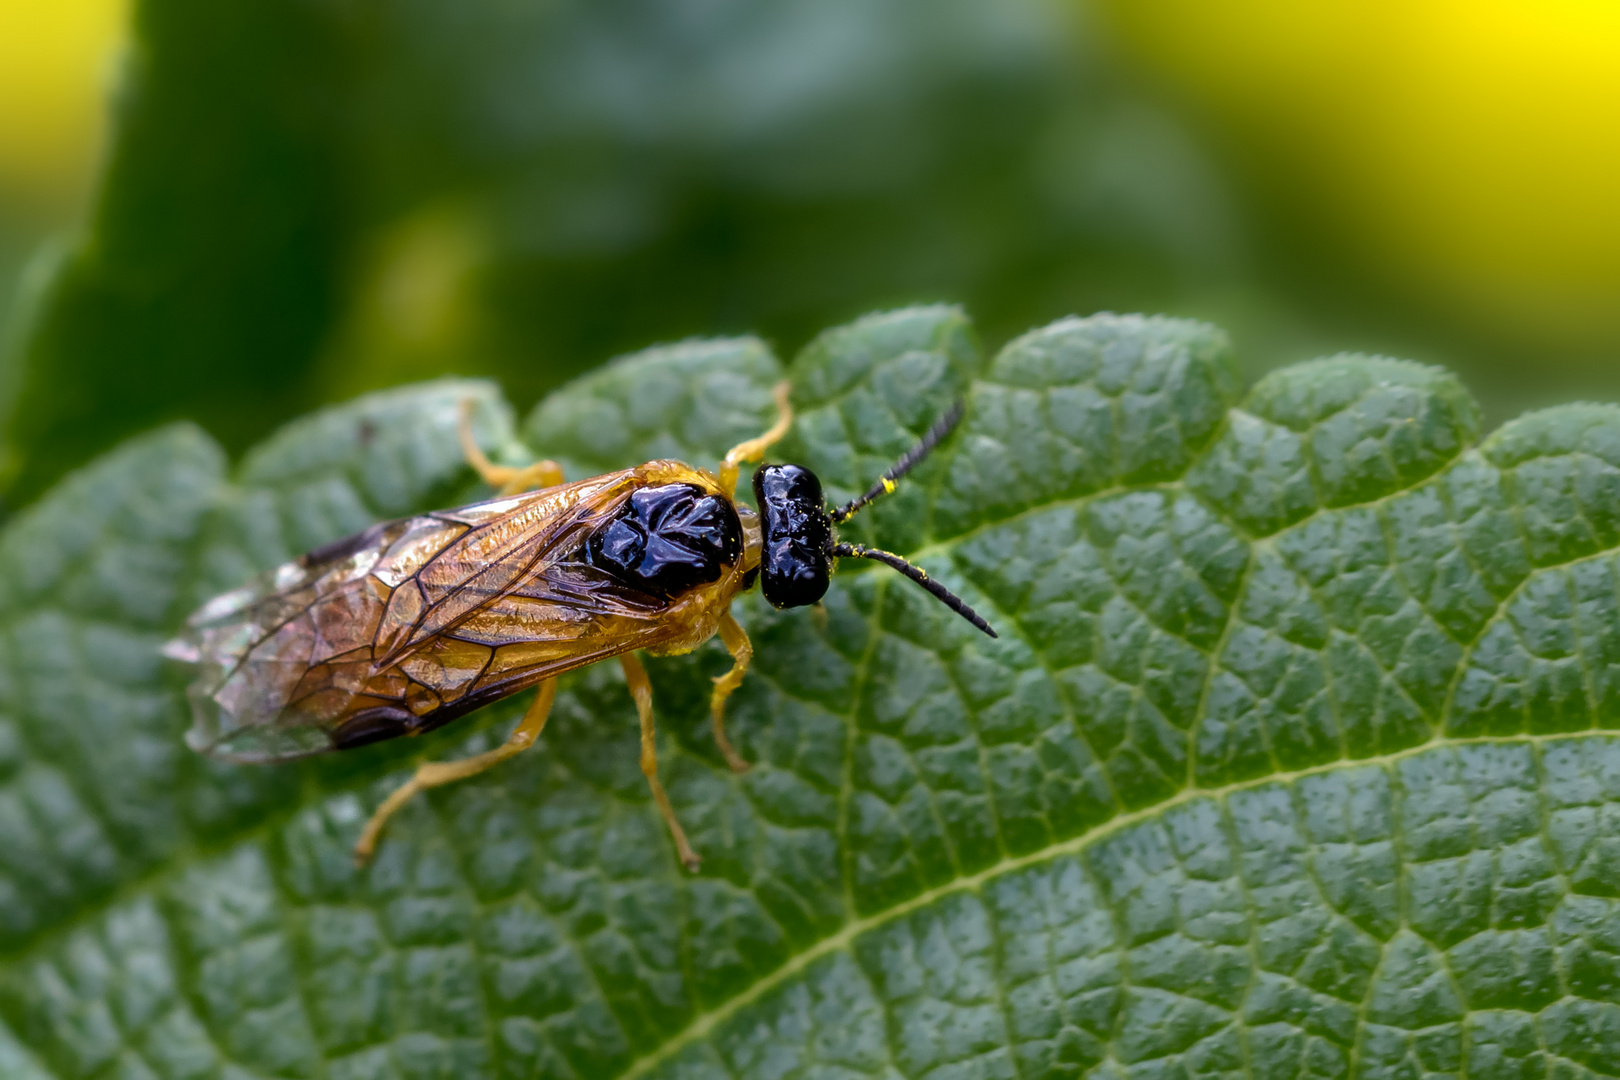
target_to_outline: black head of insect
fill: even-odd
[[[797,465],[762,465],[754,474],[752,481],[759,509],[763,544],[759,578],[766,600],[779,609],[816,604],[827,591],[833,566],[837,558],[861,558],[880,562],[903,574],[990,637],[997,637],[995,631],[961,599],[901,556],[862,545],[836,542],[834,528],[874,500],[895,490],[897,481],[949,435],[963,415],[964,405],[959,402],[946,414],[863,495],[836,509],[827,507],[819,479],[810,469]]]

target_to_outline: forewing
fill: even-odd
[[[564,560],[543,564],[518,586],[430,640],[372,678],[359,708],[351,709],[332,733],[333,744],[343,748],[437,728],[482,706],[554,676],[636,649],[657,649],[681,630],[666,617],[670,603],[624,587],[579,560]],[[334,668],[311,673],[312,679],[302,690],[312,695],[343,693],[344,673]]]
[[[523,581],[540,576],[548,565],[573,554],[602,514],[615,507],[631,485],[632,474],[627,470],[524,496],[476,505],[434,516],[466,529],[428,559],[383,565],[375,575],[392,591],[377,631],[374,662],[379,668],[394,664],[475,613],[513,592]]]
[[[544,491],[380,525],[280,567],[253,585],[215,599],[193,616],[189,636],[170,645],[169,653],[200,667],[190,691],[194,721],[187,743],[204,752],[240,760],[277,760],[332,749],[336,733],[358,713],[412,704],[424,714],[478,692],[511,682],[522,633],[536,633],[526,657],[565,655],[568,635],[584,633],[591,604],[629,638],[656,637],[654,611],[601,589],[586,589],[574,573],[550,568],[576,551],[601,508],[615,504],[629,474],[623,472]],[[446,635],[470,619],[474,627],[465,639]],[[611,649],[599,627],[591,641]]]
[[[425,516],[386,523],[280,566],[249,585],[211,600],[190,618],[187,634],[166,646],[167,655],[197,664],[197,673],[188,690],[194,721],[186,740],[195,749],[211,753],[228,742],[240,743],[240,756],[261,761],[294,756],[325,749],[329,741],[317,723],[299,723],[284,715],[286,705],[310,667],[339,658],[370,658],[374,636],[389,595],[371,572],[385,553],[407,547],[429,553],[463,533],[466,527]]]

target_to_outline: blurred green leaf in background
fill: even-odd
[[[236,452],[303,407],[365,389],[448,372],[498,375],[520,404],[617,351],[687,335],[750,331],[795,348],[820,327],[875,306],[946,296],[970,303],[994,341],[1071,310],[1211,307],[1242,291],[1243,247],[1219,179],[1172,117],[1133,91],[1076,9],[1046,0],[780,0],[613,0],[607,3],[231,3],[149,0],[137,5],[116,101],[114,144],[85,228],[71,244],[22,355],[19,395],[6,429],[15,459],[9,501],[24,504],[65,468],[159,419],[193,417]]]
[[[1329,4],[1308,10],[1267,0],[1210,8],[1168,0],[938,0],[616,0],[606,3],[254,0],[223,6],[189,0],[0,1],[0,332],[1,489],[7,507],[24,506],[67,468],[158,420],[194,418],[236,453],[303,408],[372,388],[448,373],[497,375],[521,405],[612,354],[684,335],[751,332],[793,350],[821,327],[876,306],[949,298],[970,304],[992,344],[1067,312],[1168,310],[1228,325],[1252,374],[1333,347],[1412,355],[1465,370],[1495,418],[1533,402],[1620,394],[1620,218],[1607,194],[1620,176],[1620,22],[1600,4]],[[110,89],[111,136],[99,137],[101,89]]]

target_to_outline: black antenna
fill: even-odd
[[[967,603],[933,579],[923,570],[899,556],[883,550],[871,548],[859,544],[837,543],[830,550],[831,556],[868,559],[885,564],[912,580],[978,629],[992,638],[998,638],[997,633]]]
[[[885,494],[892,493],[896,487],[895,482],[913,468],[947,436],[961,419],[965,411],[965,401],[959,401],[927,431],[919,442],[902,456],[866,493],[830,513],[834,525],[845,521],[866,505]]]

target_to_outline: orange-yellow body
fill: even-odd
[[[746,635],[728,611],[761,562],[761,534],[756,514],[733,499],[739,463],[758,456],[786,431],[791,417],[785,383],[777,388],[779,419],[770,431],[731,450],[716,473],[666,459],[566,484],[551,461],[518,470],[491,465],[472,441],[464,413],[462,435],[469,460],[486,480],[508,492],[490,501],[385,523],[285,564],[254,585],[219,596],[193,615],[188,636],[169,644],[168,654],[198,666],[190,692],[195,720],[187,742],[200,752],[233,760],[274,761],[429,731],[493,701],[539,685],[535,703],[504,746],[464,761],[426,764],[376,812],[356,846],[357,858],[368,858],[387,819],[417,791],[474,774],[528,747],[542,730],[559,675],[607,658],[619,657],[640,716],[643,770],[684,863],[698,865],[658,779],[650,685],[634,652],[668,655],[691,651],[718,633],[734,659],[732,671],[716,680],[711,713],[717,747],[734,770],[747,768],[724,734],[723,707],[753,655]],[[725,555],[701,564],[707,579],[665,590],[605,568],[586,551],[637,497],[646,497],[681,484],[680,501],[720,514]]]
[[[679,481],[724,495],[714,474],[674,461],[663,460],[559,486],[392,522],[286,565],[273,574],[269,589],[247,589],[221,597],[195,620],[200,659],[218,673],[195,686],[198,723],[189,737],[194,749],[237,760],[278,759],[431,730],[475,708],[576,668],[638,649],[660,656],[688,652],[710,639],[759,556],[759,528],[752,512],[739,506],[744,542],[742,557],[716,580],[666,601],[615,586],[572,557],[588,533],[637,489]]]

